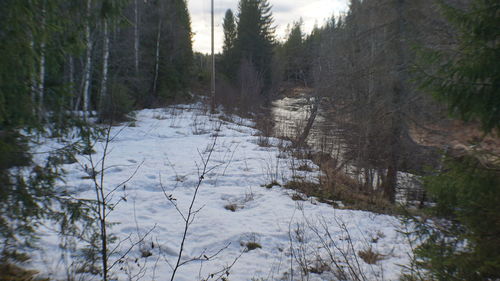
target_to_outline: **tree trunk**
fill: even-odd
[[[101,84],[100,103],[99,101],[100,109],[101,113],[103,113],[105,102],[106,104],[107,92],[108,71],[109,65],[109,36],[108,19],[104,18],[106,19],[103,19],[103,62],[102,77]]]
[[[315,99],[313,106],[311,110],[311,113],[308,119],[308,121],[306,125],[303,130],[302,134],[299,137],[296,142],[296,145],[300,147],[304,145],[307,138],[314,123],[318,110],[321,99],[321,98],[316,96]]]
[[[44,111],[43,107],[44,101],[45,82],[46,60],[46,45],[45,38],[46,12],[45,3],[43,3],[42,12],[42,33],[40,45],[40,62],[39,67],[38,90],[38,117],[40,121],[43,119]]]
[[[31,94],[32,110],[33,117],[36,117],[37,108],[36,104],[36,100],[37,88],[38,87],[37,82],[36,74],[37,72],[36,68],[36,64],[33,64],[32,69],[30,76],[30,83],[31,81],[30,90]],[[30,44],[31,49],[34,54],[35,52],[35,43],[33,38],[32,37]]]
[[[153,94],[157,95],[156,94],[157,88],[157,82],[159,74],[159,67],[160,51],[161,31],[162,26],[162,22],[161,17],[159,20],[158,29],[156,46],[155,65],[155,74],[153,84]]]
[[[135,15],[134,34],[134,46],[135,64],[135,68],[136,76],[138,76],[139,72],[139,25],[138,6],[138,0],[134,0],[134,11]]]
[[[402,101],[404,100],[405,91],[406,71],[406,60],[404,51],[405,31],[405,20],[404,18],[405,0],[396,0],[396,10],[397,14],[396,25],[396,30],[395,50],[397,59],[395,67],[395,72],[396,72],[393,89],[392,102],[391,100],[392,111],[390,135],[390,150],[387,168],[387,172],[386,181],[384,185],[384,193],[386,197],[390,202],[394,203],[397,185],[397,174],[401,157],[402,137],[405,133],[405,128],[401,110]]]
[[[387,173],[385,178],[384,189],[384,197],[392,203],[396,202],[395,201],[396,190],[397,184],[397,165],[390,165],[387,169]],[[392,164],[397,163],[393,159]]]
[[[90,23],[92,0],[87,0],[87,20],[85,29],[86,45],[86,63],[84,73],[84,81],[83,94],[82,92],[83,98],[83,107],[84,119],[86,119],[88,111],[89,111],[90,95],[91,71],[92,65],[91,67],[92,59],[92,47],[91,36]]]
[[[71,91],[70,100],[70,110],[74,108],[75,98],[75,82],[74,75],[75,71],[74,64],[74,59],[72,55],[70,55],[68,61],[69,59],[69,75],[70,93]]]

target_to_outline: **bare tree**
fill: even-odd
[[[110,21],[106,17],[102,20],[103,36],[103,46],[102,69],[101,86],[100,99],[100,109],[101,111],[105,110],[103,105],[106,103],[107,93],[108,75],[109,65],[110,47],[109,49],[110,40],[108,22]]]
[[[99,250],[100,256],[102,277],[104,281],[108,280],[111,269],[116,265],[118,261],[123,259],[126,254],[128,254],[134,245],[126,251],[124,255],[116,261],[112,263],[110,261],[110,255],[115,253],[117,247],[111,251],[108,243],[110,239],[108,216],[119,204],[127,200],[125,196],[120,196],[119,199],[113,199],[113,195],[120,189],[125,191],[127,183],[135,176],[142,164],[141,162],[132,174],[123,181],[109,188],[105,184],[105,179],[107,159],[110,153],[109,149],[112,142],[127,126],[122,127],[115,135],[111,135],[113,126],[110,124],[104,129],[103,150],[99,159],[95,159],[92,154],[95,146],[100,139],[98,137],[95,141],[91,139],[91,134],[88,134],[87,141],[87,158],[88,164],[80,163],[81,167],[86,171],[92,181],[96,199],[95,198],[96,206],[95,213],[98,221],[99,237]],[[141,240],[143,240],[145,235]]]

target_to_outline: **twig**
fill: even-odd
[[[191,201],[188,211],[187,215],[185,219],[184,229],[181,242],[178,256],[177,261],[171,276],[171,281],[173,281],[178,270],[181,265],[181,260],[183,253],[186,240],[189,229],[191,218],[193,215],[193,210],[194,204],[196,200],[199,189],[207,173],[208,165],[218,139],[218,135],[215,135],[213,143],[210,148],[209,153],[206,160],[202,157],[200,152],[198,151],[199,155],[200,153],[201,160],[203,164],[203,168],[201,174],[199,174],[199,178],[193,195]]]

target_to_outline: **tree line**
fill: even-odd
[[[473,141],[471,148],[477,146],[486,135],[497,139],[500,127],[500,75],[497,63],[500,54],[498,42],[500,21],[498,1],[484,0],[428,0],[418,1],[396,0],[351,0],[346,14],[332,17],[325,25],[315,27],[311,33],[304,34],[301,19],[290,26],[287,39],[283,42],[274,41],[272,15],[267,1],[241,0],[236,17],[229,9],[224,18],[224,49],[220,59],[223,77],[219,79],[219,95],[230,91],[231,103],[242,109],[252,97],[258,102],[268,100],[280,87],[301,86],[310,87],[333,126],[326,134],[341,140],[343,151],[338,163],[354,165],[360,178],[358,192],[383,196],[388,201],[395,204],[400,172],[405,172],[422,176],[426,194],[420,199],[423,206],[428,200],[437,204],[425,211],[432,216],[447,219],[442,223],[414,220],[420,226],[417,234],[424,242],[417,250],[415,267],[426,271],[407,275],[408,280],[492,280],[499,277],[498,227],[493,227],[498,219],[498,199],[500,195],[498,167],[499,156],[493,151],[458,151],[450,146],[428,145],[417,142],[415,132],[421,130],[435,133],[449,125],[450,116],[472,124],[483,131],[483,137]],[[248,27],[249,18],[253,18],[254,31]]]
[[[434,63],[428,60],[450,56],[461,36],[453,20],[445,16],[453,10],[466,10],[479,5],[494,5],[488,2],[451,0],[446,1],[352,0],[346,13],[339,16],[333,16],[322,26],[317,26],[308,34],[303,33],[301,19],[291,24],[285,42],[278,42],[275,38],[271,7],[268,1],[241,0],[237,15],[228,9],[223,20],[224,36],[224,45],[220,60],[219,94],[227,101],[233,99],[233,104],[248,104],[240,101],[253,97],[256,103],[268,100],[279,91],[280,87],[303,86],[314,88],[314,95],[324,100],[323,105],[337,127],[329,134],[337,134],[347,144],[343,159],[358,167],[363,176],[366,191],[379,187],[387,199],[394,202],[397,184],[397,172],[401,171],[423,175],[428,167],[438,167],[439,152],[435,149],[416,143],[411,135],[413,128],[428,126],[447,118],[444,106],[436,101],[429,92],[435,91],[428,86],[444,81],[441,77],[430,75]],[[486,100],[473,102],[465,98],[466,93],[434,95],[446,100],[446,96],[451,97],[450,110],[457,115],[461,108],[489,105],[487,133],[498,124],[497,100],[491,92],[495,87],[484,84],[471,83],[469,88],[461,88],[459,83],[446,88],[450,92],[471,91],[470,87],[486,86],[480,90],[486,92]],[[480,111],[477,107],[474,114],[460,115],[467,119],[476,118]],[[457,73],[458,69],[453,67],[449,61],[446,72]],[[494,51],[488,50],[487,55],[492,56]],[[225,92],[231,93],[227,99]]]
[[[55,188],[55,183],[62,176],[61,164],[74,161],[74,153],[83,153],[86,148],[76,143],[49,153],[46,163],[33,163],[29,148],[42,136],[63,137],[77,131],[82,141],[93,139],[95,133],[86,122],[90,119],[108,123],[126,120],[126,114],[136,108],[159,106],[170,101],[187,98],[192,71],[193,54],[192,49],[190,19],[186,2],[182,0],[77,0],[73,1],[55,0],[5,0],[0,2],[0,224],[0,237],[2,244],[0,255],[0,263],[26,259],[25,249],[33,246],[37,226],[43,219],[53,219],[65,226],[60,231],[67,232],[76,231],[75,223],[92,223],[91,210],[83,200],[74,200],[68,192]]]
[[[2,1],[1,8],[2,39],[0,119],[3,128],[45,121],[71,111],[98,112],[102,117],[116,111],[122,114],[136,106],[151,106],[186,94],[192,62],[192,50],[190,20],[185,1],[97,0],[68,1],[48,0],[31,1]],[[119,103],[112,106],[111,99]]]

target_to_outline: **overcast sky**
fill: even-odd
[[[333,14],[337,15],[347,9],[347,4],[348,0],[268,0],[273,7],[272,11],[277,29],[277,35],[280,40],[285,37],[287,25],[302,18],[304,23],[303,28],[304,32],[310,32],[316,23],[320,25]],[[210,20],[211,0],[187,0],[190,12],[192,24],[192,30],[194,34],[193,41],[193,47],[195,51],[210,53]],[[222,22],[226,9],[232,9],[234,14],[237,15],[237,10],[238,0],[214,0],[215,12],[215,48],[218,53],[222,48],[223,37]]]

